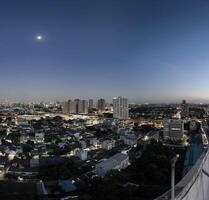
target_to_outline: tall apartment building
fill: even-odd
[[[76,112],[76,106],[74,101],[69,100],[68,102],[69,110],[69,114],[75,114]]]
[[[105,110],[105,99],[102,99],[102,98],[98,100],[97,105],[98,110],[102,110],[101,111]]]
[[[186,101],[187,100],[183,100],[181,106],[181,118],[185,118],[189,116],[189,107]]]
[[[88,101],[86,100],[75,99],[74,101],[76,105],[76,113],[88,113]]]
[[[64,102],[63,105],[63,112],[64,114],[68,114],[69,113],[69,109],[68,102]]]
[[[66,102],[64,102],[63,109],[63,113],[68,114],[73,114],[84,113],[88,113],[88,101],[84,100],[76,99],[74,101],[70,100]]]
[[[77,113],[83,113],[83,104],[82,100],[77,101],[78,104],[77,105],[78,108]]]
[[[81,114],[82,113],[88,113],[88,101],[86,100],[81,100],[82,110]]]
[[[119,119],[128,119],[129,115],[128,104],[128,99],[124,97],[116,97],[114,98],[113,99],[113,117]]]
[[[68,114],[72,114],[76,113],[76,107],[74,106],[76,106],[74,101],[69,100],[66,102],[64,102],[63,109],[63,113]]]
[[[75,104],[76,113],[81,113],[82,111],[82,107],[81,100],[80,99],[76,99],[74,100]]]
[[[92,109],[94,107],[94,103],[93,99],[89,99],[89,106],[88,104],[89,109]]]

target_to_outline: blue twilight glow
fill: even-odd
[[[209,99],[209,1],[202,0],[94,0],[8,0],[0,2],[0,99],[8,98],[15,100],[60,99],[71,97],[94,98],[100,97],[109,98],[120,95],[127,96],[133,101],[144,102],[163,102],[178,101],[183,98],[203,101]]]

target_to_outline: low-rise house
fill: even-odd
[[[90,145],[97,146],[98,142],[97,138],[95,137],[91,138],[89,138],[89,141]]]
[[[79,157],[81,160],[87,160],[88,158],[88,150],[86,149],[80,149],[78,148],[75,153],[75,156]]]
[[[127,154],[119,153],[117,154],[116,154],[110,158],[96,165],[96,171],[97,175],[102,176],[100,177],[104,177],[108,171],[113,170],[121,170],[127,168],[129,165],[129,156]]]
[[[79,143],[81,144],[81,148],[84,149],[87,147],[87,144],[85,140],[80,140]]]
[[[20,143],[26,143],[29,139],[30,141],[30,139],[29,135],[22,134],[20,137]]]
[[[108,140],[106,140],[102,142],[102,148],[108,150],[110,150],[115,147],[115,145],[114,141]]]
[[[39,133],[35,133],[35,142],[38,143],[43,143],[44,142],[45,134],[42,132],[37,132]]]
[[[135,134],[124,134],[120,136],[120,140],[123,140],[124,144],[131,146],[134,146],[137,142],[137,136],[136,138]]]

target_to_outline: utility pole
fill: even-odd
[[[176,156],[171,159],[171,200],[175,200],[175,165],[179,157],[178,153]]]

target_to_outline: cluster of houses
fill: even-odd
[[[1,138],[0,153],[2,158],[0,162],[1,169],[5,169],[5,173],[19,177],[33,177],[37,176],[40,164],[44,159],[62,156],[71,157],[76,157],[83,161],[94,160],[94,167],[104,159],[107,159],[108,163],[112,162],[116,162],[112,160],[107,152],[114,150],[115,156],[129,146],[132,147],[137,144],[137,141],[140,136],[132,131],[132,124],[128,123],[122,123],[114,119],[108,119],[98,120],[98,123],[93,125],[89,125],[89,120],[81,119],[77,119],[66,120],[61,117],[48,118],[44,118],[37,120],[26,120],[16,116],[14,117],[3,117],[0,124]],[[121,168],[117,166],[111,169]]]

